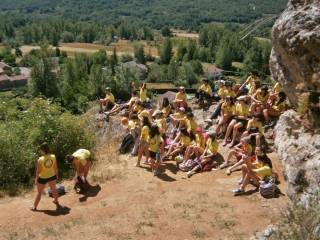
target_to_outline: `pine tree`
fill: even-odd
[[[139,44],[141,45],[136,45],[134,49],[134,56],[137,60],[138,63],[145,64],[146,62],[146,58],[143,45]]]
[[[171,59],[173,55],[172,48],[172,44],[170,38],[166,38],[164,42],[162,47],[160,51],[160,62],[163,64],[169,64]]]

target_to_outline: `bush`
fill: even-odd
[[[289,208],[283,215],[281,222],[278,224],[278,228],[274,234],[272,235],[272,239],[279,240],[298,240],[303,239],[314,240],[318,240],[320,235],[320,191],[313,196],[309,199],[308,206],[304,206],[299,202],[294,202]]]
[[[95,143],[94,134],[90,132],[86,127],[86,121],[79,116],[74,116],[67,112],[63,112],[61,108],[42,99],[29,100],[23,99],[7,100],[1,104],[0,109],[1,114],[0,119],[0,190],[9,191],[11,192],[17,190],[21,187],[31,187],[35,173],[36,162],[39,156],[38,146],[43,142],[47,142],[50,146],[53,153],[56,154],[59,168],[60,176],[64,177],[68,177],[70,173],[70,167],[65,160],[65,156],[73,152],[79,148],[91,149]]]

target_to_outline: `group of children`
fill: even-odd
[[[133,143],[131,154],[138,157],[135,166],[141,166],[141,160],[145,157],[143,164],[149,165],[154,175],[159,175],[161,163],[175,159],[180,170],[186,171],[189,178],[197,172],[209,171],[213,168],[226,169],[228,175],[237,170],[243,170],[239,188],[234,191],[235,196],[244,193],[248,182],[258,186],[260,181],[266,177],[277,176],[272,170],[272,164],[267,155],[268,147],[265,135],[265,130],[273,126],[275,121],[286,109],[286,95],[282,92],[281,87],[277,82],[272,89],[262,84],[254,71],[242,85],[234,85],[227,81],[217,81],[218,89],[213,92],[208,79],[204,79],[196,94],[197,102],[200,107],[216,102],[216,107],[210,118],[206,120],[207,126],[200,127],[190,106],[184,87],[180,87],[174,99],[170,102],[168,98],[164,98],[159,106],[153,106],[148,96],[146,84],[142,84],[140,89],[133,91],[131,99],[126,104],[117,104],[111,92],[107,87],[106,97],[100,101],[101,112],[105,113],[108,118],[121,112],[122,116],[121,122],[127,132],[131,136]],[[220,140],[217,139],[222,139],[221,144],[231,149],[227,158],[221,163],[219,155]],[[207,132],[207,128],[214,129]]]

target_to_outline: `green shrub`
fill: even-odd
[[[294,202],[283,215],[281,220],[276,231],[272,236],[272,239],[277,240],[298,240],[303,239],[314,240],[318,240],[320,235],[320,191],[313,196],[309,199],[308,206],[304,206],[299,202]]]
[[[39,156],[38,146],[43,142],[47,142],[50,146],[52,151],[57,157],[60,176],[65,177],[69,176],[70,172],[70,168],[65,160],[65,156],[80,148],[91,149],[95,143],[94,135],[86,128],[87,124],[85,119],[80,116],[74,116],[67,112],[64,112],[60,107],[42,99],[29,100],[23,99],[15,99],[6,101],[1,103],[0,108],[1,115],[0,118],[0,190],[13,191],[22,187],[28,187],[32,185],[35,172],[36,162]]]

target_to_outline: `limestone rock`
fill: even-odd
[[[281,83],[290,101],[294,106],[298,106],[298,98],[301,93],[312,92],[320,93],[320,7],[320,0],[290,0],[287,8],[279,18],[275,24],[272,31],[273,45],[270,61],[270,67],[273,78]]]
[[[275,144],[279,158],[282,162],[284,167],[284,172],[288,186],[287,193],[291,199],[298,199],[302,200],[307,199],[308,195],[313,193],[320,187],[320,134],[310,132],[303,127],[296,112],[291,110],[283,114],[280,118],[275,128]]]

